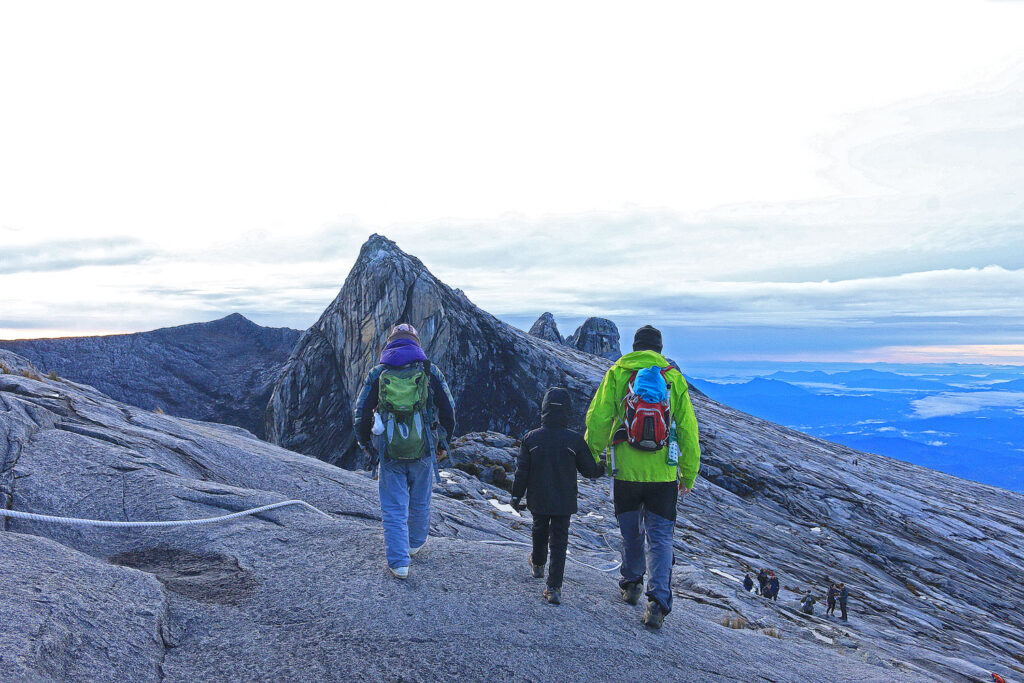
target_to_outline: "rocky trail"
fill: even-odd
[[[848,648],[833,649],[783,633],[781,640],[755,628],[732,629],[719,625],[717,607],[682,600],[662,632],[649,633],[639,625],[640,609],[618,602],[614,575],[570,562],[562,607],[549,606],[540,599],[541,585],[530,578],[522,546],[489,543],[528,541],[524,520],[498,510],[488,499],[493,487],[459,471],[449,472],[435,500],[430,542],[406,583],[391,578],[384,563],[375,484],[365,473],[349,472],[266,443],[237,428],[161,415],[114,401],[81,384],[0,374],[0,429],[9,477],[10,508],[51,514],[106,519],[200,518],[289,498],[303,498],[328,513],[332,519],[290,507],[221,526],[160,530],[90,529],[11,520],[0,535],[0,561],[7,589],[0,594],[1,679],[6,680],[484,680],[535,681],[554,679],[647,680],[653,675],[679,680],[806,681],[820,675],[823,656],[832,658],[829,666],[846,681],[887,681],[896,670]],[[609,556],[577,541],[572,557],[598,563]]]

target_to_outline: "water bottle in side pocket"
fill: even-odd
[[[675,423],[673,422],[670,428],[668,449],[667,456],[667,464],[670,466],[678,466],[681,453],[678,443]]]

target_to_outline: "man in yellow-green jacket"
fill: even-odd
[[[614,480],[613,486],[615,513],[623,539],[620,587],[623,599],[630,604],[638,604],[643,588],[644,576],[649,571],[646,595],[649,601],[642,622],[651,628],[660,628],[672,606],[671,575],[673,560],[673,535],[678,495],[692,491],[700,463],[698,429],[685,378],[662,354],[661,331],[646,325],[636,332],[632,352],[623,356],[609,369],[591,402],[586,417],[586,441],[596,461],[609,447],[608,469]],[[669,446],[673,430],[678,450]],[[644,553],[645,535],[649,550],[649,560]]]

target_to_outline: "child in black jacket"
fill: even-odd
[[[542,427],[532,431],[524,438],[520,450],[512,495],[512,506],[520,510],[522,496],[527,493],[527,506],[533,517],[533,550],[529,559],[534,578],[542,578],[550,541],[550,564],[546,588],[543,595],[551,604],[559,604],[568,540],[570,516],[577,511],[577,471],[590,478],[602,476],[603,468],[593,457],[583,437],[578,433],[567,428],[570,412],[570,394],[565,388],[555,387],[547,391],[542,404]]]

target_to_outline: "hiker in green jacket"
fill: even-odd
[[[655,327],[643,326],[636,332],[632,352],[621,357],[606,374],[591,402],[586,417],[586,440],[594,458],[599,461],[602,453],[610,447],[611,453],[607,463],[609,474],[614,477],[613,489],[615,512],[622,536],[621,595],[628,604],[637,604],[643,591],[644,576],[649,571],[646,595],[649,601],[642,622],[651,628],[660,628],[672,606],[671,571],[673,560],[673,536],[678,495],[692,491],[699,468],[700,454],[697,423],[689,396],[687,383],[681,372],[662,356],[662,335]],[[649,560],[644,553],[645,535],[649,550]]]

